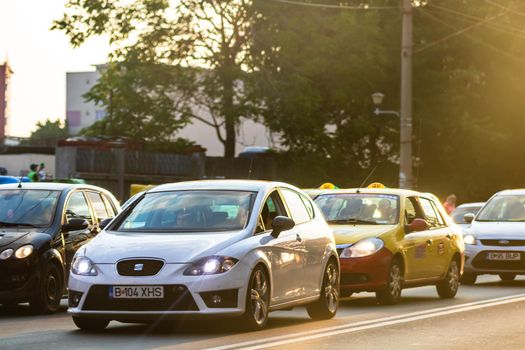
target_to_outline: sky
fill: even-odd
[[[61,32],[49,30],[54,19],[58,19],[62,17],[66,0],[0,0],[0,65],[7,58],[14,73],[11,80],[10,117],[7,134],[11,136],[29,136],[38,121],[48,119],[65,119],[66,99],[65,90],[66,72],[94,70],[93,65],[105,62],[109,48],[107,41],[102,38],[91,39],[79,48],[73,48],[69,43],[67,36]]]

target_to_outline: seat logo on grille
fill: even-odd
[[[504,245],[506,245],[510,243],[508,240],[499,240],[499,244]]]
[[[134,271],[142,271],[144,266],[144,264],[138,263],[134,265]]]

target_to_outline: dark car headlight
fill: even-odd
[[[201,259],[193,263],[185,270],[183,274],[191,276],[210,275],[223,273],[231,270],[238,261],[239,260],[231,257],[217,256],[212,256],[205,258]]]
[[[13,255],[14,251],[13,249],[9,248],[4,250],[0,253],[0,260],[5,260],[9,258]]]

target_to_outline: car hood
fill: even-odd
[[[329,225],[333,231],[336,242],[336,244],[352,244],[366,238],[377,237],[386,233],[397,230],[397,225]]]
[[[525,222],[486,222],[474,221],[469,229],[465,229],[464,233],[474,233],[477,239],[500,239],[504,238],[517,239],[525,239]]]
[[[212,233],[151,233],[125,232],[104,231],[81,249],[80,254],[86,255],[95,263],[115,263],[120,260],[128,258],[158,258],[162,259],[167,263],[186,263],[194,261],[199,258],[215,254],[230,245],[240,240],[244,236],[243,231]]]
[[[0,230],[0,247],[4,247],[9,245],[29,234],[35,231],[27,230],[27,228],[23,230],[10,229],[8,230]]]

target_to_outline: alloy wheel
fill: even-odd
[[[325,296],[328,309],[331,313],[335,313],[337,311],[338,303],[338,272],[334,264],[330,263],[327,268],[325,277],[327,282],[325,288]]]
[[[268,285],[267,281],[266,276],[261,270],[256,270],[251,284],[251,298],[253,317],[255,322],[260,325],[264,323],[268,315]]]

